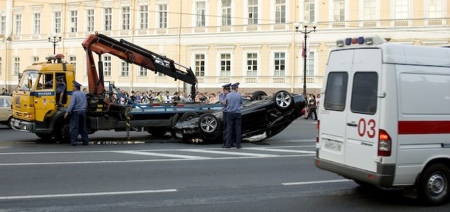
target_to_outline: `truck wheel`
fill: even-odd
[[[12,122],[11,121],[12,117],[10,117],[7,121],[7,125],[11,130],[12,128]]]
[[[52,134],[48,134],[36,133],[36,134],[42,141],[43,142],[48,142],[52,139],[53,135]]]
[[[425,204],[430,205],[439,205],[445,203],[448,197],[449,189],[450,171],[448,167],[442,164],[433,164],[427,168],[423,173],[419,182],[418,188],[419,192],[419,197],[421,201]]]
[[[56,141],[56,142],[63,143],[69,143],[71,142],[70,137],[70,126],[68,122],[60,122],[60,123],[55,125],[54,127],[53,134]]]

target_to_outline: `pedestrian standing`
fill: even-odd
[[[305,118],[308,119],[309,119],[310,116],[311,118],[314,113],[314,120],[317,120],[317,115],[316,111],[317,107],[317,104],[315,96],[316,95],[310,94],[310,99],[308,101],[308,105],[310,110],[307,117]]]
[[[242,97],[240,93],[238,93],[238,89],[239,83],[235,83],[231,85],[231,93],[227,94],[225,98],[227,115],[227,132],[228,130],[225,148],[230,148],[234,141],[236,142],[236,146],[239,150],[241,147],[241,127],[242,117],[241,113]]]
[[[81,135],[84,146],[89,144],[89,140],[86,125],[86,116],[87,104],[86,95],[80,90],[81,86],[77,81],[73,81],[73,91],[69,106],[63,118],[67,118],[70,114],[70,123],[71,145],[76,147],[78,135]]]
[[[227,118],[226,103],[225,98],[226,96],[230,91],[231,82],[222,86],[223,87],[223,91],[219,96],[219,101],[222,105],[223,115],[222,121],[223,139],[223,146],[226,147],[226,142],[227,136],[226,138],[227,130]]]

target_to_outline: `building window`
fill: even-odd
[[[167,4],[160,4],[159,7],[159,19],[158,17],[159,21],[159,28],[167,28]]]
[[[54,12],[54,32],[57,33],[61,33],[61,19],[62,21],[61,11],[58,11]]]
[[[104,30],[108,30],[106,31],[112,30],[112,8],[104,8]]]
[[[248,0],[248,24],[252,25],[253,24],[258,24],[258,0]]]
[[[309,53],[308,51],[307,60],[307,71],[306,76],[309,77],[315,76],[315,52],[310,51]]]
[[[334,10],[333,15],[334,21],[339,22],[345,21],[345,0],[334,0]]]
[[[130,28],[130,7],[126,6],[128,7],[122,7],[122,30],[129,30]]]
[[[14,57],[14,70],[13,75],[16,76],[17,76],[20,70],[20,57]]]
[[[314,22],[315,22],[315,0],[305,0],[304,5],[304,20],[311,23]]]
[[[41,14],[39,13],[33,13],[33,34],[38,35],[42,32],[40,32],[41,30]]]
[[[73,65],[74,69],[76,69],[76,56],[69,56],[68,60],[69,58],[68,62]]]
[[[77,24],[78,24],[77,22],[78,12],[77,10],[74,10],[70,11],[70,32],[72,32],[73,33],[78,31],[77,28]]]
[[[148,70],[146,68],[142,67],[140,67],[139,70],[138,76],[142,76],[141,77],[149,75],[148,74]]]
[[[6,17],[7,16],[3,15],[1,17],[1,21],[0,19],[1,23],[0,34],[1,34],[5,35],[6,27]]]
[[[231,0],[222,0],[222,26],[231,25]]]
[[[286,21],[286,1],[284,0],[276,0],[275,7],[275,19],[276,23],[285,23]]]
[[[199,27],[204,27],[205,25],[206,16],[205,11],[206,13],[206,2],[202,1],[200,2],[196,2],[196,26]]]
[[[258,64],[258,57],[257,53],[247,53],[247,76],[257,76]]]
[[[195,57],[195,75],[198,76],[205,76],[205,55],[203,54],[196,54]]]
[[[429,0],[428,5],[428,18],[443,18],[442,12],[443,10],[443,4],[442,0]]]
[[[15,14],[15,27],[14,34],[17,35],[21,35],[22,25],[22,15],[20,14]]]
[[[89,9],[86,11],[87,17],[87,26],[86,30],[89,32],[93,32],[94,31],[95,21],[95,15],[94,11],[96,10],[93,9]]]
[[[406,19],[408,18],[409,10],[409,0],[398,0],[394,1],[394,18],[397,19]]]
[[[107,77],[111,76],[112,64],[111,57],[110,55],[107,55],[103,56],[103,72],[104,76],[109,76]]]
[[[376,0],[364,0],[363,4],[364,11],[363,9],[364,15],[363,13],[364,20],[375,20],[376,18]]]
[[[220,76],[231,76],[231,54],[221,54],[220,66],[221,73],[220,71]]]
[[[32,61],[30,62],[34,63],[38,63],[39,61],[39,57],[37,56],[33,56],[32,59]]]
[[[148,6],[146,5],[141,5],[140,8],[140,25],[139,23],[140,29],[148,29],[148,16],[149,18]]]
[[[274,66],[275,64],[274,71],[274,76],[285,76],[285,63],[286,65],[285,57],[285,53],[283,52],[277,52],[275,53],[274,62]]]
[[[126,62],[122,61],[121,64],[121,74],[120,76],[124,77],[128,77],[129,75],[129,64]]]

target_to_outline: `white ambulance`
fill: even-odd
[[[315,163],[318,168],[336,173],[361,185],[373,185],[387,188],[400,187],[405,188],[405,195],[411,197],[418,197],[426,203],[433,205],[445,203],[449,195],[450,168],[450,48],[430,47],[388,43],[379,36],[351,38],[337,41],[337,48],[330,52],[324,80],[320,105]]]

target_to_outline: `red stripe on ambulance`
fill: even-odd
[[[450,121],[399,121],[398,124],[398,134],[450,134]]]

